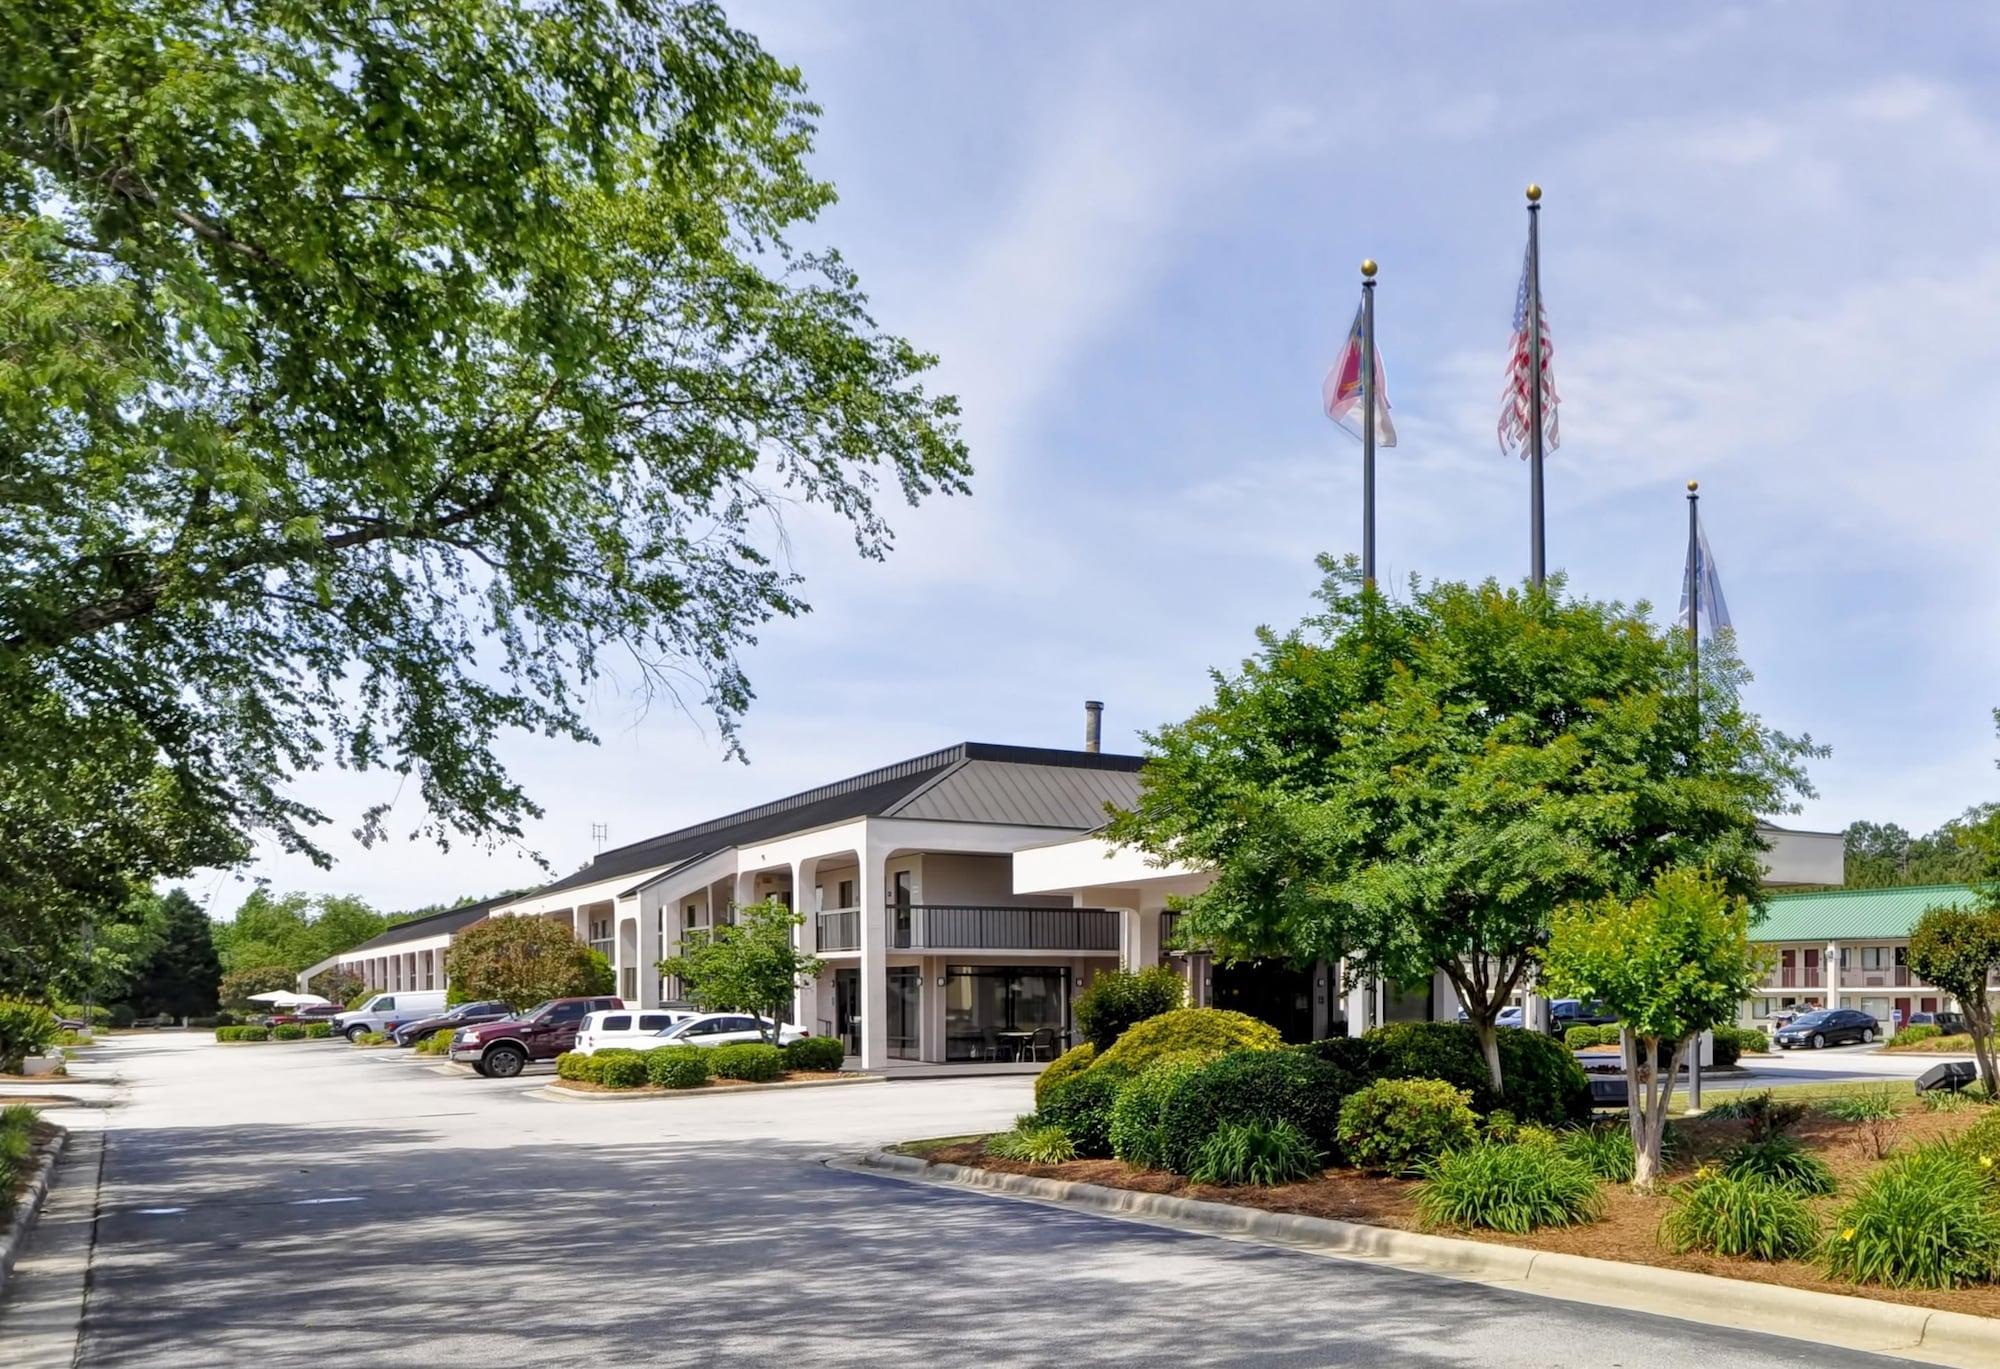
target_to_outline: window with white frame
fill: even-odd
[[[614,922],[611,918],[594,919],[588,921],[588,940],[590,947],[610,958],[613,950]]]

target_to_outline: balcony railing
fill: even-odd
[[[906,907],[892,906],[886,911],[890,944],[898,949],[950,949],[1118,951],[1121,943],[1118,912],[1102,909],[945,905],[914,905]]]
[[[853,951],[860,949],[860,909],[839,909],[818,913],[816,921],[816,947],[819,952]]]

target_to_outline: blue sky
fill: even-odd
[[[1085,697],[1107,700],[1107,748],[1136,750],[1138,731],[1186,713],[1262,624],[1289,625],[1308,611],[1315,552],[1358,550],[1359,447],[1318,413],[1318,385],[1352,318],[1362,257],[1380,260],[1379,329],[1402,445],[1381,457],[1378,533],[1384,579],[1526,575],[1527,473],[1493,438],[1530,179],[1546,187],[1543,272],[1565,439],[1549,470],[1549,557],[1580,592],[1674,608],[1685,548],[1683,482],[1694,477],[1761,713],[1834,747],[1800,825],[1838,827],[1862,816],[1924,829],[2000,792],[1990,708],[2000,703],[2000,241],[2000,16],[1974,4],[1725,6],[828,4],[760,1],[732,13],[804,74],[824,112],[814,165],[842,198],[800,241],[835,243],[860,272],[881,324],[942,355],[936,383],[961,395],[976,472],[972,496],[897,513],[898,551],[883,565],[856,562],[840,529],[802,514],[787,529],[816,612],[769,628],[747,658],[760,696],[744,728],[751,764],[727,762],[711,727],[606,684],[593,713],[599,749],[523,738],[504,753],[548,812],[529,842],[563,872],[589,857],[593,822],[617,844],[962,739],[1073,746]],[[285,888],[354,892],[393,908],[536,881],[523,852],[403,842],[365,852],[339,840],[332,872],[272,853],[245,873]],[[297,785],[345,830],[362,808],[396,794],[395,777],[328,774]],[[234,877],[196,883],[221,913],[246,892]]]

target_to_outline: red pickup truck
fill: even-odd
[[[530,1060],[550,1060],[573,1048],[581,1022],[590,1011],[623,1008],[622,1000],[613,996],[553,998],[516,1017],[457,1029],[449,1053],[452,1060],[469,1064],[486,1077],[509,1078],[519,1075]]]

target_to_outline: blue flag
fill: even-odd
[[[1699,625],[1690,618],[1691,599],[1698,605],[1698,615],[1705,623],[1710,636],[1732,626],[1714,558],[1707,542],[1705,530],[1697,516],[1695,534],[1691,536],[1679,613],[1691,630],[1699,631]]]

